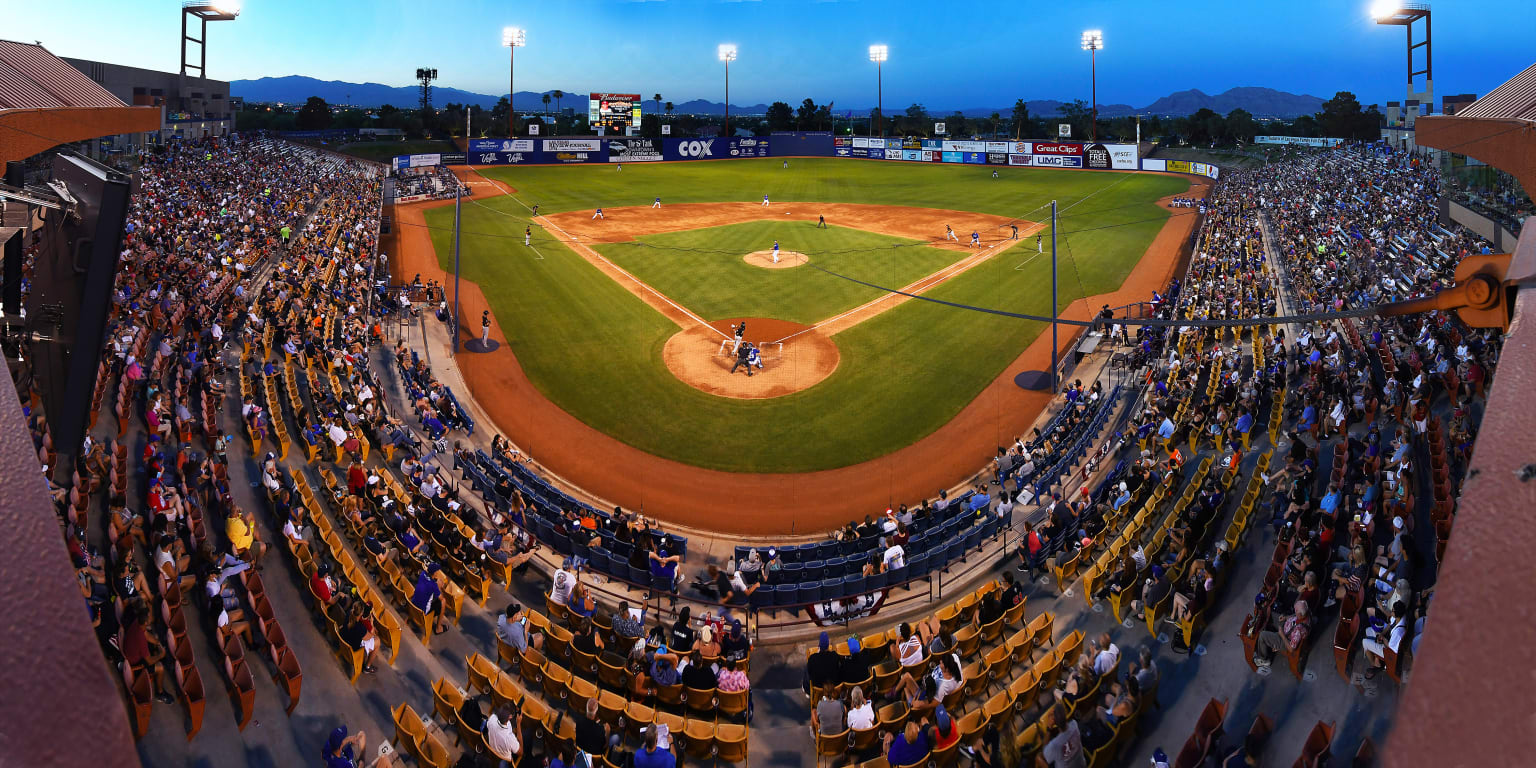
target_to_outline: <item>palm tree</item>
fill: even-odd
[[[542,96],[542,102],[544,105],[546,115],[548,112],[548,106],[551,101],[551,95],[547,93]]]
[[[557,113],[560,111],[560,101],[565,95],[563,91],[557,89],[553,91],[553,96],[556,101]]]
[[[664,106],[664,111],[669,118],[674,110],[674,106],[671,101],[667,101]]]
[[[661,107],[661,102],[662,98],[661,94],[657,93],[653,95],[652,99],[656,104],[658,112]]]
[[[995,138],[997,131],[1002,119],[1002,117],[999,112],[995,112],[990,115],[990,120],[992,124],[992,131],[988,138]]]

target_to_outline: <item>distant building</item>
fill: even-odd
[[[1449,95],[1442,98],[1442,113],[1448,116],[1453,115],[1475,102],[1478,98],[1476,94],[1461,94],[1457,95]]]
[[[106,137],[93,146],[108,153],[140,149],[178,138],[196,138],[228,135],[234,131],[233,105],[227,82],[190,77],[185,79],[185,95],[177,96],[183,82],[179,74],[88,60],[60,57],[65,61],[129,105],[136,106],[155,106],[161,108],[161,125],[159,131]]]

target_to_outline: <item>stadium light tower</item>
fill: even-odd
[[[718,59],[725,64],[725,137],[730,138],[729,117],[729,63],[737,59],[738,50],[736,44],[719,44],[718,49]]]
[[[509,49],[509,138],[515,137],[515,48],[526,45],[526,30],[516,27],[504,27],[502,44]]]
[[[1103,36],[1101,30],[1089,30],[1083,32],[1081,40],[1082,48],[1091,52],[1092,80],[1092,115],[1091,140],[1096,143],[1097,111],[1096,84],[1096,51],[1103,49]]]
[[[239,16],[241,9],[239,0],[184,0],[182,5],[181,26],[181,61],[177,95],[183,112],[189,111],[187,102],[188,94],[186,83],[187,69],[196,68],[198,79],[206,79],[206,43],[207,35],[206,26],[209,21],[224,21],[233,20]],[[188,63],[188,43],[196,43],[199,48],[199,61],[195,66]],[[199,37],[194,38],[188,35],[188,17],[196,17],[200,24]]]
[[[1402,2],[1398,0],[1379,0],[1370,7],[1368,12],[1378,25],[1403,26],[1406,32],[1407,44],[1407,100],[1420,103],[1417,115],[1431,114],[1433,106],[1433,90],[1431,28],[1431,12],[1428,3],[1412,2]],[[1421,46],[1424,50],[1423,70],[1414,70],[1414,51]],[[1423,40],[1416,44],[1414,40],[1413,24],[1423,19]],[[1417,75],[1425,76],[1423,92],[1415,91],[1414,80]],[[1405,118],[1403,123],[1410,128],[1414,124]],[[1408,105],[1405,101],[1403,114],[1408,115]]]
[[[869,46],[869,59],[877,64],[877,109],[880,134],[883,138],[883,64],[888,58],[888,46],[883,44]]]

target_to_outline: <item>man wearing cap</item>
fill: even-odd
[[[1132,601],[1132,608],[1138,620],[1145,620],[1144,608],[1148,605],[1157,605],[1171,593],[1172,586],[1166,577],[1162,566],[1153,566],[1151,576],[1146,582],[1142,592],[1142,601]]]
[[[828,632],[824,631],[819,635],[818,645],[819,649],[807,657],[807,685],[804,689],[809,693],[836,684],[839,678],[842,659],[837,652],[830,650],[830,638]]]
[[[928,733],[929,741],[934,751],[942,750],[959,741],[961,734],[958,725],[942,704],[936,708],[934,724]]]

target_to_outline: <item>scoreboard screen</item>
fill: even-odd
[[[589,124],[595,129],[601,127],[604,133],[615,133],[622,134],[630,127],[639,128],[641,124],[641,96],[637,94],[591,93],[589,100]]]

